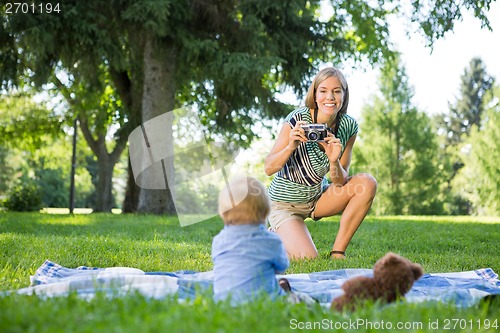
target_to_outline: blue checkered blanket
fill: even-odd
[[[194,297],[198,292],[209,292],[213,279],[213,271],[201,272],[187,271],[165,272],[145,272],[139,269],[124,267],[96,268],[82,266],[75,268],[67,268],[47,260],[37,270],[31,278],[31,286],[15,291],[19,294],[38,295],[44,297],[64,296],[74,292],[83,297],[92,298],[98,292],[106,293],[112,296],[119,296],[131,292],[138,292],[147,297],[158,299],[174,295],[180,300],[186,300]],[[472,271],[460,272],[426,274],[416,281],[411,291],[406,294],[407,302],[435,301],[453,303],[459,307],[465,307],[473,305],[486,296],[500,294],[500,281],[497,274],[490,268],[485,268]],[[323,306],[328,306],[333,299],[342,294],[341,285],[348,279],[355,276],[372,274],[372,269],[344,269],[302,274],[290,274],[284,275],[290,282],[292,290],[309,295],[319,301]]]

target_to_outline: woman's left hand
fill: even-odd
[[[328,135],[323,142],[319,142],[323,147],[328,158],[330,162],[331,163],[336,162],[340,157],[342,150],[342,144],[340,140],[341,139],[336,138],[332,133],[328,133]]]

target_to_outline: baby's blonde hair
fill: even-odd
[[[230,224],[234,225],[239,224],[259,224],[264,223],[270,208],[270,204],[266,189],[260,181],[252,177],[242,176],[232,178],[219,194],[218,205],[218,210],[221,217],[226,225]]]

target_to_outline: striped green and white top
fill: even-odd
[[[270,200],[293,203],[308,203],[317,199],[322,194],[322,184],[324,177],[329,171],[329,161],[326,155],[320,148],[319,143],[309,141],[300,144],[290,157],[281,170],[274,176],[269,189]],[[343,147],[342,154],[349,138],[358,133],[358,125],[355,119],[345,114],[341,116],[337,137],[340,139]],[[293,111],[286,117],[285,121],[292,127],[300,120],[312,123],[312,120],[309,108],[303,107]]]

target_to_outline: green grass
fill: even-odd
[[[153,301],[134,294],[112,299],[100,295],[89,302],[74,296],[46,299],[33,296],[8,295],[0,298],[0,332],[288,332],[292,331],[389,332],[438,332],[442,331],[465,332],[498,332],[500,327],[486,329],[485,324],[500,318],[500,304],[496,299],[493,303],[483,302],[469,308],[462,309],[449,305],[429,302],[420,304],[400,303],[387,306],[368,305],[354,313],[335,313],[319,307],[313,308],[278,301],[260,300],[244,306],[233,308],[224,303],[215,304],[205,295],[201,295],[191,302],[181,304],[174,298]],[[175,218],[139,215],[94,214],[88,215],[0,213],[0,292],[29,286],[29,278],[46,258],[67,267],[85,266],[104,267],[123,266],[139,268],[145,271],[208,270],[212,268],[210,253],[212,238],[221,230],[222,222],[216,219],[182,228]],[[422,265],[427,273],[471,270],[488,266],[500,273],[500,218],[444,217],[368,217],[357,232],[348,250],[348,260],[332,261],[326,258],[338,228],[338,217],[307,223],[322,257],[316,260],[293,261],[287,273],[300,273],[347,268],[371,268],[377,259],[389,251],[396,252]],[[397,322],[409,327],[396,329]]]

